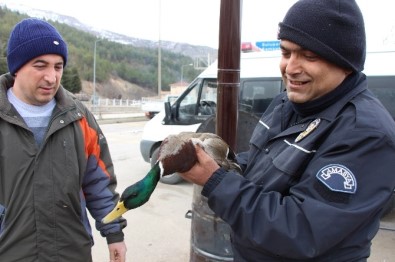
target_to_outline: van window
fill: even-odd
[[[216,113],[217,90],[217,85],[214,84],[210,81],[204,80],[200,100],[198,112],[199,115],[212,115]]]
[[[184,96],[180,102],[179,110],[179,114],[182,118],[188,115],[213,115],[216,111],[217,89],[215,84],[212,83],[216,81],[215,79],[204,79],[203,82],[199,81],[192,87],[187,91],[188,93]]]
[[[368,76],[367,79],[368,83],[368,87],[382,103],[386,108],[395,120],[395,76]]]
[[[241,89],[240,100],[239,107],[240,105],[240,110],[253,113],[257,115],[261,115],[266,109],[274,97],[280,93],[282,88],[282,83],[281,79],[274,79],[272,80],[246,80],[241,83]]]
[[[188,93],[183,97],[180,103],[179,110],[179,114],[182,115],[195,115],[196,106],[198,98],[199,90],[199,82],[196,82],[194,86],[193,86],[187,90]]]

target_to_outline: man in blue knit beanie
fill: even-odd
[[[197,145],[196,150],[198,161],[190,170],[180,175],[187,180],[203,186],[201,194],[207,198],[207,202],[212,211],[230,225],[234,260],[238,262],[297,262],[366,262],[370,255],[371,241],[378,231],[381,216],[392,199],[395,186],[395,123],[389,113],[368,88],[366,76],[362,72],[365,63],[366,43],[363,16],[355,0],[299,0],[289,9],[279,27],[278,35],[281,49],[280,70],[286,91],[275,97],[259,121],[251,138],[249,151],[238,154],[237,160],[243,171],[242,175],[222,168]]]
[[[81,262],[92,261],[91,250],[93,239],[87,209],[96,221],[96,227],[107,240],[111,261],[125,261],[126,249],[122,229],[127,225],[123,217],[111,224],[101,224],[102,218],[113,209],[119,197],[116,191],[116,179],[107,142],[91,112],[60,84],[64,68],[68,60],[68,51],[66,43],[58,31],[49,23],[40,19],[28,18],[19,22],[11,31],[7,48],[7,58],[9,73],[0,76],[0,240],[0,261],[21,261],[32,262],[65,261]]]

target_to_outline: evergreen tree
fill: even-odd
[[[0,56],[0,75],[1,75],[8,72],[9,71],[8,68],[6,61],[6,58],[2,56]]]
[[[70,66],[72,67],[66,67],[64,70],[62,79],[61,83],[64,88],[69,91],[73,93],[77,93],[81,91],[82,87],[81,80],[79,76],[77,68]]]
[[[6,56],[6,53],[4,41],[3,42],[0,38],[0,75],[8,72],[9,71],[8,68]]]

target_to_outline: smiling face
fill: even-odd
[[[351,72],[350,70],[342,68],[325,60],[316,54],[308,50],[306,50],[294,43],[286,40],[281,40],[281,49],[282,55],[280,63],[280,69],[285,86],[286,84],[287,95],[290,101],[297,103],[303,103],[314,100],[330,92],[340,85],[343,81]]]
[[[13,88],[13,91],[16,97],[28,104],[38,106],[47,104],[48,102],[52,100],[59,88],[62,75],[64,62],[61,56],[53,54],[47,54],[34,58],[20,68],[15,74],[15,80]]]

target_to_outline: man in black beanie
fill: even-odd
[[[370,255],[371,242],[378,230],[381,216],[386,205],[392,199],[395,186],[395,124],[389,113],[368,89],[366,77],[362,72],[365,60],[366,45],[363,15],[354,0],[300,0],[291,7],[279,25],[279,36],[282,55],[279,68],[287,91],[276,97],[261,118],[250,140],[250,150],[238,155],[237,160],[243,170],[242,175],[221,168],[200,147],[196,147],[198,162],[187,172],[180,174],[184,179],[203,186],[202,195],[207,197],[209,207],[231,227],[234,261],[256,262],[267,261],[304,261],[324,262],[366,261]]]
[[[93,239],[87,209],[96,221],[96,227],[107,240],[111,261],[125,262],[126,247],[122,230],[126,225],[126,220],[121,218],[113,223],[105,225],[99,221],[112,210],[120,196],[115,190],[117,184],[109,149],[105,138],[91,112],[60,84],[64,68],[68,60],[67,44],[57,30],[47,22],[33,17],[19,21],[11,31],[7,48],[7,60],[10,73],[0,76],[0,232],[0,261],[46,262],[52,261],[85,262],[92,261],[91,250]]]

